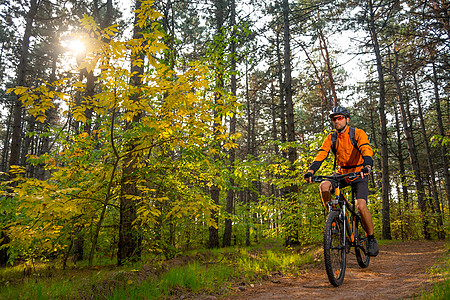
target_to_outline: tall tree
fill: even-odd
[[[226,206],[225,210],[228,215],[225,219],[225,224],[223,238],[223,247],[231,246],[232,226],[232,221],[231,216],[233,212],[235,193],[234,191],[235,187],[235,182],[233,176],[234,172],[236,156],[236,151],[234,146],[229,151],[229,172],[230,176],[229,183],[230,186],[227,192],[226,201]],[[230,9],[231,13],[230,18],[230,25],[232,29],[232,39],[230,47],[231,63],[231,92],[232,96],[237,97],[237,89],[236,66],[236,61],[237,57],[236,50],[236,42],[234,37],[236,36],[236,5],[235,0],[230,0]],[[230,124],[230,135],[234,135],[236,132],[236,127],[237,117],[235,112],[231,117]]]
[[[283,14],[284,33],[283,37],[284,47],[284,91],[286,110],[287,136],[287,141],[291,143],[295,142],[295,130],[294,109],[293,100],[292,77],[291,63],[290,34],[290,19],[289,12],[290,12],[288,0],[283,0],[282,6]],[[294,164],[297,158],[297,152],[296,148],[291,145],[288,152],[290,164],[293,172],[295,167]],[[292,193],[296,190],[296,186],[292,186]]]
[[[19,86],[26,86],[26,77],[27,73],[30,39],[32,34],[33,24],[40,2],[37,0],[31,0],[29,10],[26,16],[26,25],[22,41],[20,59],[17,71],[17,75],[16,84]],[[22,116],[23,110],[21,101],[17,98],[14,103],[13,118],[13,125],[11,146],[10,155],[10,166],[19,164],[22,136]]]
[[[118,265],[123,265],[127,260],[134,261],[140,259],[142,237],[135,223],[137,216],[137,196],[139,196],[139,191],[136,185],[137,156],[134,142],[130,141],[126,146],[127,153],[124,159],[124,166],[122,172],[121,192],[119,204],[120,217],[118,255]],[[131,59],[131,85],[134,91],[129,100],[136,105],[141,101],[142,95],[141,89],[143,81],[142,76],[144,72],[144,61],[145,53],[141,50],[133,53]],[[144,29],[139,16],[142,2],[139,0],[135,0],[135,9],[133,38],[136,42],[144,39],[142,34]],[[131,121],[127,121],[125,125],[125,129],[130,131],[137,126],[141,118],[141,112],[134,113]]]
[[[438,77],[435,64],[433,61],[432,65],[433,77],[433,85],[436,114],[439,131],[439,135],[444,139],[445,133],[441,108],[439,92],[439,88]],[[442,157],[442,163],[443,171],[445,182],[445,186],[447,198],[447,203],[450,208],[450,173],[449,168],[447,147],[443,140],[440,144],[440,146]]]
[[[334,106],[338,106],[339,102],[337,97],[335,85],[333,75],[330,59],[327,43],[328,45],[327,40],[322,30],[319,27],[318,31],[318,35],[320,42],[320,48],[322,57],[325,63],[326,69],[327,74],[332,94],[332,97]]]
[[[31,0],[29,9],[26,15],[26,25],[21,44],[20,56],[16,76],[16,85],[21,86],[26,86],[27,82],[26,79],[28,68],[29,53],[30,39],[32,35],[33,25],[40,2],[37,0]],[[12,108],[12,134],[10,146],[10,157],[9,166],[19,165],[20,161],[22,137],[22,113],[23,115],[22,103],[17,95],[14,100]],[[6,264],[9,258],[7,247],[3,247],[0,251],[0,265]],[[8,243],[10,239],[5,232],[3,232],[0,227],[0,247]],[[4,146],[9,145],[6,142]]]
[[[391,239],[390,215],[389,192],[390,188],[389,171],[389,160],[387,124],[386,111],[385,107],[386,105],[386,97],[384,75],[384,70],[382,62],[381,52],[378,39],[378,34],[375,22],[376,18],[375,11],[372,0],[368,0],[368,16],[367,18],[368,28],[371,38],[373,50],[376,58],[376,64],[378,77],[379,97],[379,117],[381,133],[380,142],[382,162],[382,209],[383,226],[382,233],[384,239]]]
[[[417,152],[413,138],[411,127],[408,123],[407,111],[405,108],[405,102],[408,101],[404,99],[400,85],[400,82],[398,76],[398,55],[395,51],[395,62],[393,68],[391,68],[391,73],[393,77],[396,89],[398,101],[399,107],[400,105],[401,118],[406,139],[407,143],[407,147],[410,159],[410,161],[414,174],[417,191],[419,208],[423,214],[422,218],[423,222],[423,231],[424,235],[428,240],[430,237],[428,226],[428,220],[426,215],[427,209],[425,198],[425,192],[420,170],[419,162],[417,156]]]
[[[406,173],[403,154],[403,141],[401,137],[402,136],[401,132],[399,119],[398,114],[396,109],[394,109],[395,123],[396,130],[397,136],[397,158],[399,165],[399,174],[400,180],[402,187],[402,193],[403,203],[407,206],[409,206],[408,195],[408,189],[406,179]]]
[[[281,46],[280,35],[281,34],[279,28],[276,31],[276,45],[277,67],[277,71],[278,69],[277,75],[279,90],[279,95],[280,117],[281,137],[280,139],[282,143],[286,142],[287,131],[286,120],[285,89],[285,81],[283,77],[283,70]]]
[[[224,58],[225,52],[224,45],[220,42],[224,37],[224,26],[227,7],[227,2],[223,0],[214,0],[215,10],[215,18],[216,32],[214,40],[216,54],[215,79],[216,83],[214,97],[215,106],[214,111],[214,121],[213,128],[215,139],[215,143],[217,143],[221,124],[221,116],[218,110],[220,105],[223,100],[224,79],[225,57]],[[217,209],[211,212],[211,217],[215,222],[216,226],[210,226],[209,231],[209,235],[208,248],[219,248],[219,239],[218,226],[219,222]],[[219,206],[220,191],[219,187],[216,183],[211,186],[210,190],[212,199],[215,204]],[[218,154],[214,154],[214,160],[218,160],[219,158]]]
[[[444,238],[443,223],[440,205],[437,187],[436,180],[435,175],[436,177],[434,162],[433,164],[431,150],[429,143],[429,139],[426,130],[420,95],[415,73],[412,74],[413,79],[414,89],[420,124],[422,136],[424,141],[427,160],[429,170],[431,187],[431,191],[433,196],[434,204],[434,208],[436,215],[436,219],[438,227],[437,229],[439,238]]]

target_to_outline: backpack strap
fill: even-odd
[[[332,135],[331,136],[332,142],[331,149],[334,155],[334,163],[333,170],[336,170],[336,154],[337,148],[336,150],[337,136],[337,131],[333,131]]]
[[[355,128],[351,127],[349,127],[349,136],[352,144],[360,153],[358,146],[357,147],[357,142],[355,138]]]
[[[331,136],[332,142],[331,149],[334,154],[336,154],[337,148],[336,150],[337,136],[337,132],[335,131],[333,131]]]

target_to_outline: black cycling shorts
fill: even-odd
[[[344,188],[350,185],[353,193],[355,197],[355,199],[363,199],[367,201],[369,191],[368,186],[368,175],[363,178],[359,177],[353,181],[352,180],[349,184],[343,178],[340,182],[341,189],[342,188]],[[336,183],[335,181],[329,181],[333,184],[332,185],[331,193],[334,194]]]

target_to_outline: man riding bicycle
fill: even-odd
[[[370,145],[367,134],[361,129],[349,127],[350,114],[347,108],[336,106],[329,116],[336,131],[327,136],[304,177],[309,182],[311,182],[311,178],[315,172],[319,169],[322,163],[327,157],[331,149],[335,154],[335,163],[338,167],[337,171],[340,175],[352,172],[361,172],[361,177],[352,180],[346,179],[342,183],[342,187],[350,185],[356,198],[356,206],[361,216],[362,222],[368,235],[368,256],[377,256],[379,251],[377,243],[374,237],[372,217],[366,205],[368,194],[368,179],[373,163],[373,151]],[[320,185],[320,194],[324,205],[328,208],[328,202],[332,200],[331,193],[334,193],[334,187],[331,181],[323,181]]]

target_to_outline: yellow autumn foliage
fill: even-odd
[[[30,113],[39,121],[44,122],[49,109],[53,108],[55,99],[66,101],[67,115],[81,126],[90,122],[87,111],[96,116],[96,130],[90,133],[84,132],[61,137],[53,152],[37,157],[30,157],[31,163],[44,165],[50,177],[45,180],[23,177],[23,169],[13,166],[10,173],[17,174],[14,188],[11,194],[15,204],[5,212],[10,220],[5,226],[9,232],[11,253],[33,257],[69,249],[76,236],[84,234],[89,245],[94,227],[99,223],[101,239],[106,244],[111,243],[117,234],[110,228],[117,228],[119,221],[118,210],[121,184],[134,184],[139,192],[132,200],[138,203],[136,224],[148,238],[148,244],[152,239],[151,234],[158,225],[165,222],[186,228],[194,226],[217,226],[210,216],[211,209],[218,209],[204,189],[214,184],[225,186],[224,180],[219,174],[222,167],[214,162],[212,154],[220,152],[224,148],[211,148],[213,138],[226,149],[237,148],[235,137],[230,137],[220,118],[232,115],[237,109],[235,102],[224,93],[220,104],[214,104],[210,69],[197,61],[181,69],[172,68],[164,63],[162,51],[168,49],[163,40],[164,35],[155,21],[162,15],[152,9],[152,1],[143,1],[137,26],[148,28],[141,38],[122,41],[115,37],[118,31],[116,24],[102,30],[89,15],[80,21],[86,33],[86,55],[79,66],[80,70],[93,71],[97,76],[99,87],[93,96],[78,103],[74,101],[75,95],[64,91],[64,85],[70,84],[65,79],[31,88],[17,87],[9,91],[17,94]],[[132,86],[131,57],[137,53],[145,53],[144,60],[133,60],[134,64],[147,66],[142,77],[143,86]],[[123,178],[122,170],[128,167],[123,158],[131,154],[136,171],[132,179]],[[83,93],[87,87],[83,81],[71,82],[71,92]],[[214,119],[214,109],[220,113],[219,119]],[[213,131],[213,122],[222,124]],[[140,122],[131,124],[138,115]],[[133,141],[131,149],[126,146]],[[125,128],[124,123],[133,125]]]

